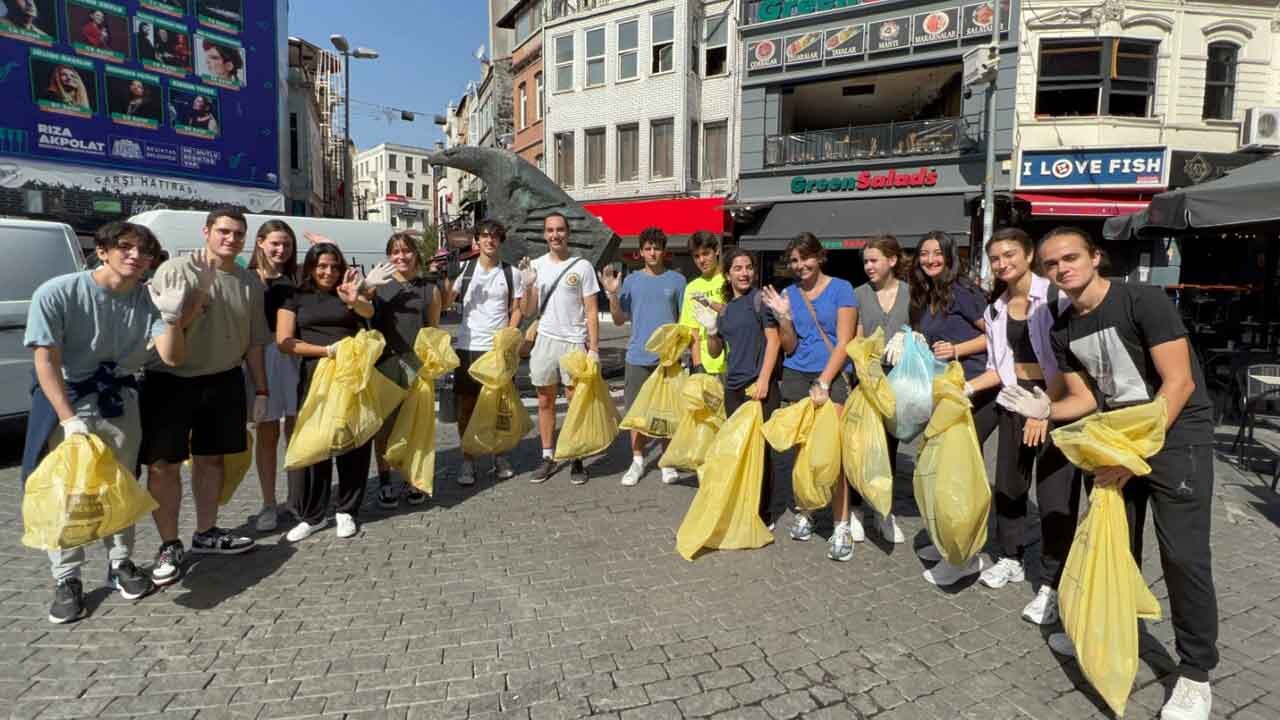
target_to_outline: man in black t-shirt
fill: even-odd
[[[1200,368],[1177,310],[1159,287],[1113,284],[1097,271],[1102,256],[1087,233],[1070,227],[1052,230],[1041,242],[1037,252],[1044,272],[1073,302],[1055,322],[1051,335],[1067,394],[1052,404],[1042,390],[1033,392],[1013,386],[1002,391],[998,403],[1025,416],[1067,423],[1092,413],[1150,402],[1160,395],[1167,402],[1168,423],[1163,450],[1147,460],[1153,471],[1141,478],[1120,467],[1101,468],[1093,477],[1094,485],[1121,487],[1125,499],[1133,555],[1140,565],[1142,538],[1148,504],[1152,510],[1180,660],[1179,679],[1161,714],[1162,720],[1208,720],[1211,703],[1209,672],[1217,665],[1217,606],[1212,574],[1209,535],[1214,476],[1212,410]],[[1065,655],[1075,652],[1064,633],[1049,637],[1050,648]]]

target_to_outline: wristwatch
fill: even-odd
[[[830,384],[825,382],[820,379],[815,379],[813,383],[819,387],[825,392],[829,392],[830,388]]]

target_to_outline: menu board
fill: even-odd
[[[824,43],[825,55],[829,60],[862,55],[866,49],[866,26],[862,24],[826,29]]]
[[[821,31],[813,31],[797,35],[787,36],[785,40],[785,62],[787,66],[821,61],[822,56],[823,42]]]
[[[920,45],[944,42],[952,42],[960,37],[960,27],[959,18],[960,8],[951,8],[913,15],[912,21],[912,45]]]
[[[747,47],[747,70],[752,71],[782,67],[782,54],[779,49],[782,43],[781,38],[772,38],[749,43]]]
[[[992,24],[994,20],[994,8],[991,1],[964,5],[961,15],[962,35],[968,37],[979,35],[990,35],[992,31]],[[1008,32],[1011,13],[1010,0],[1001,0],[1000,33]]]
[[[909,46],[910,17],[899,17],[871,23],[868,25],[869,47],[870,52],[877,52],[902,49]]]

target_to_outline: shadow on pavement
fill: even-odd
[[[290,544],[281,540],[274,544],[261,543],[253,550],[245,554],[233,556],[190,556],[183,579],[174,585],[161,589],[165,594],[176,594],[172,602],[187,608],[201,610],[211,609],[251,588],[280,569],[298,551]]]

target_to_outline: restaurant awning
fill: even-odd
[[[1030,204],[1031,214],[1035,216],[1080,217],[1110,217],[1138,212],[1145,209],[1151,197],[1138,194],[1110,195],[1065,195],[1030,193],[1018,193],[1015,197],[1019,200]]]
[[[1104,225],[1104,237],[1111,240],[1126,239],[1145,233],[1169,232],[1268,223],[1280,223],[1280,155],[1237,168],[1221,178],[1198,185],[1155,195],[1146,210],[1136,214],[1111,218]]]
[[[970,220],[966,214],[966,203],[964,194],[943,194],[794,202],[779,202],[772,206],[756,233],[740,237],[740,246],[750,250],[782,250],[788,242],[801,232],[813,232],[827,247],[861,247],[863,240],[882,233],[894,235],[903,247],[915,247],[923,235],[938,229],[964,238],[970,232]]]
[[[668,236],[687,236],[701,229],[721,235],[726,229],[725,198],[721,197],[706,198],[680,198],[629,202],[583,203],[584,209],[596,216],[616,233],[624,238],[637,236],[644,229],[654,226],[661,228]]]

